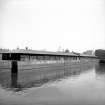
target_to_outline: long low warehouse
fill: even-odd
[[[29,50],[13,50],[15,51],[11,51],[1,52],[0,55],[0,59],[3,60],[14,60],[23,61],[38,60],[63,60],[61,59],[66,60],[71,60],[72,59],[77,60],[81,58],[82,58],[85,59],[83,58],[87,59],[90,58],[88,59],[93,58],[98,58],[96,56],[86,55],[80,54],[76,53],[78,54],[71,53],[59,52],[55,52],[43,51]]]

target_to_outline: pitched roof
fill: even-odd
[[[73,56],[87,57],[97,57],[94,55],[89,55],[77,53],[73,53],[72,51],[72,53],[68,52],[58,52],[46,51],[32,50],[27,50],[22,49],[18,50],[14,50],[10,51],[11,50],[5,51],[0,52],[1,53],[12,53],[25,54],[33,54],[34,56],[34,54],[47,55],[60,55]]]
[[[22,50],[15,50],[3,52],[0,53],[14,53],[27,54],[36,54],[49,55],[62,55],[73,56],[77,56],[77,55],[72,53],[58,52],[45,51],[31,50],[26,50],[20,49]]]

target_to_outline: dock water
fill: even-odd
[[[41,67],[30,69],[24,70],[26,69],[19,69],[18,74],[11,74],[11,68],[7,69],[0,69],[0,105],[104,105],[105,103],[105,81],[104,83],[105,77],[105,65],[97,63],[97,62],[87,62],[81,63],[83,62],[76,64],[70,66],[70,64],[57,64],[41,65]]]

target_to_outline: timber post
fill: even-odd
[[[13,74],[17,74],[18,72],[18,62],[16,60],[12,60],[14,61],[11,61],[11,73]]]

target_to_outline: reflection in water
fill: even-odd
[[[13,88],[17,88],[18,87],[17,82],[18,78],[18,74],[14,73],[12,73],[11,76],[11,87]]]
[[[75,67],[73,69],[67,66],[63,67],[65,68],[60,67],[46,68],[31,70],[18,71],[18,75],[14,74],[9,75],[11,74],[8,72],[0,72],[0,83],[2,87],[0,87],[0,105],[25,105],[105,105],[105,71],[105,67],[104,65],[100,65],[86,64],[88,65]],[[35,88],[37,87],[42,87],[40,88]],[[9,90],[5,90],[8,88],[9,88]],[[47,82],[47,85],[43,85],[46,84]],[[97,78],[98,75],[98,80]],[[10,78],[11,76],[11,80]]]
[[[46,67],[48,68],[44,68],[37,70],[38,69],[34,70],[32,70],[26,71],[28,70],[24,71],[26,70],[22,71],[18,71],[20,72],[18,74],[14,73],[11,73],[11,77],[12,78],[7,80],[7,81],[1,81],[5,79],[6,80],[5,76],[5,75],[9,78],[10,78],[8,74],[10,74],[10,73],[6,74],[6,72],[2,72],[2,76],[0,78],[1,82],[0,80],[0,83],[3,88],[9,88],[9,90],[16,91],[21,91],[28,88],[35,87],[39,87],[47,83],[60,80],[67,77],[68,76],[77,76],[81,74],[81,73],[91,69],[94,66],[92,65],[87,65],[83,66],[75,67],[72,69],[70,67],[66,66],[64,68],[58,67],[53,68],[49,67],[51,68]]]
[[[105,64],[101,64],[101,63],[97,65],[96,64],[95,70],[96,74],[96,78],[101,80],[105,81]]]
[[[18,74],[16,73],[11,73],[11,84],[10,88],[14,91],[17,92],[18,91],[22,91],[22,89],[21,85],[18,84]]]
[[[101,75],[105,74],[105,64],[101,64],[101,63],[97,65],[96,66],[96,73],[100,75],[103,74]]]

